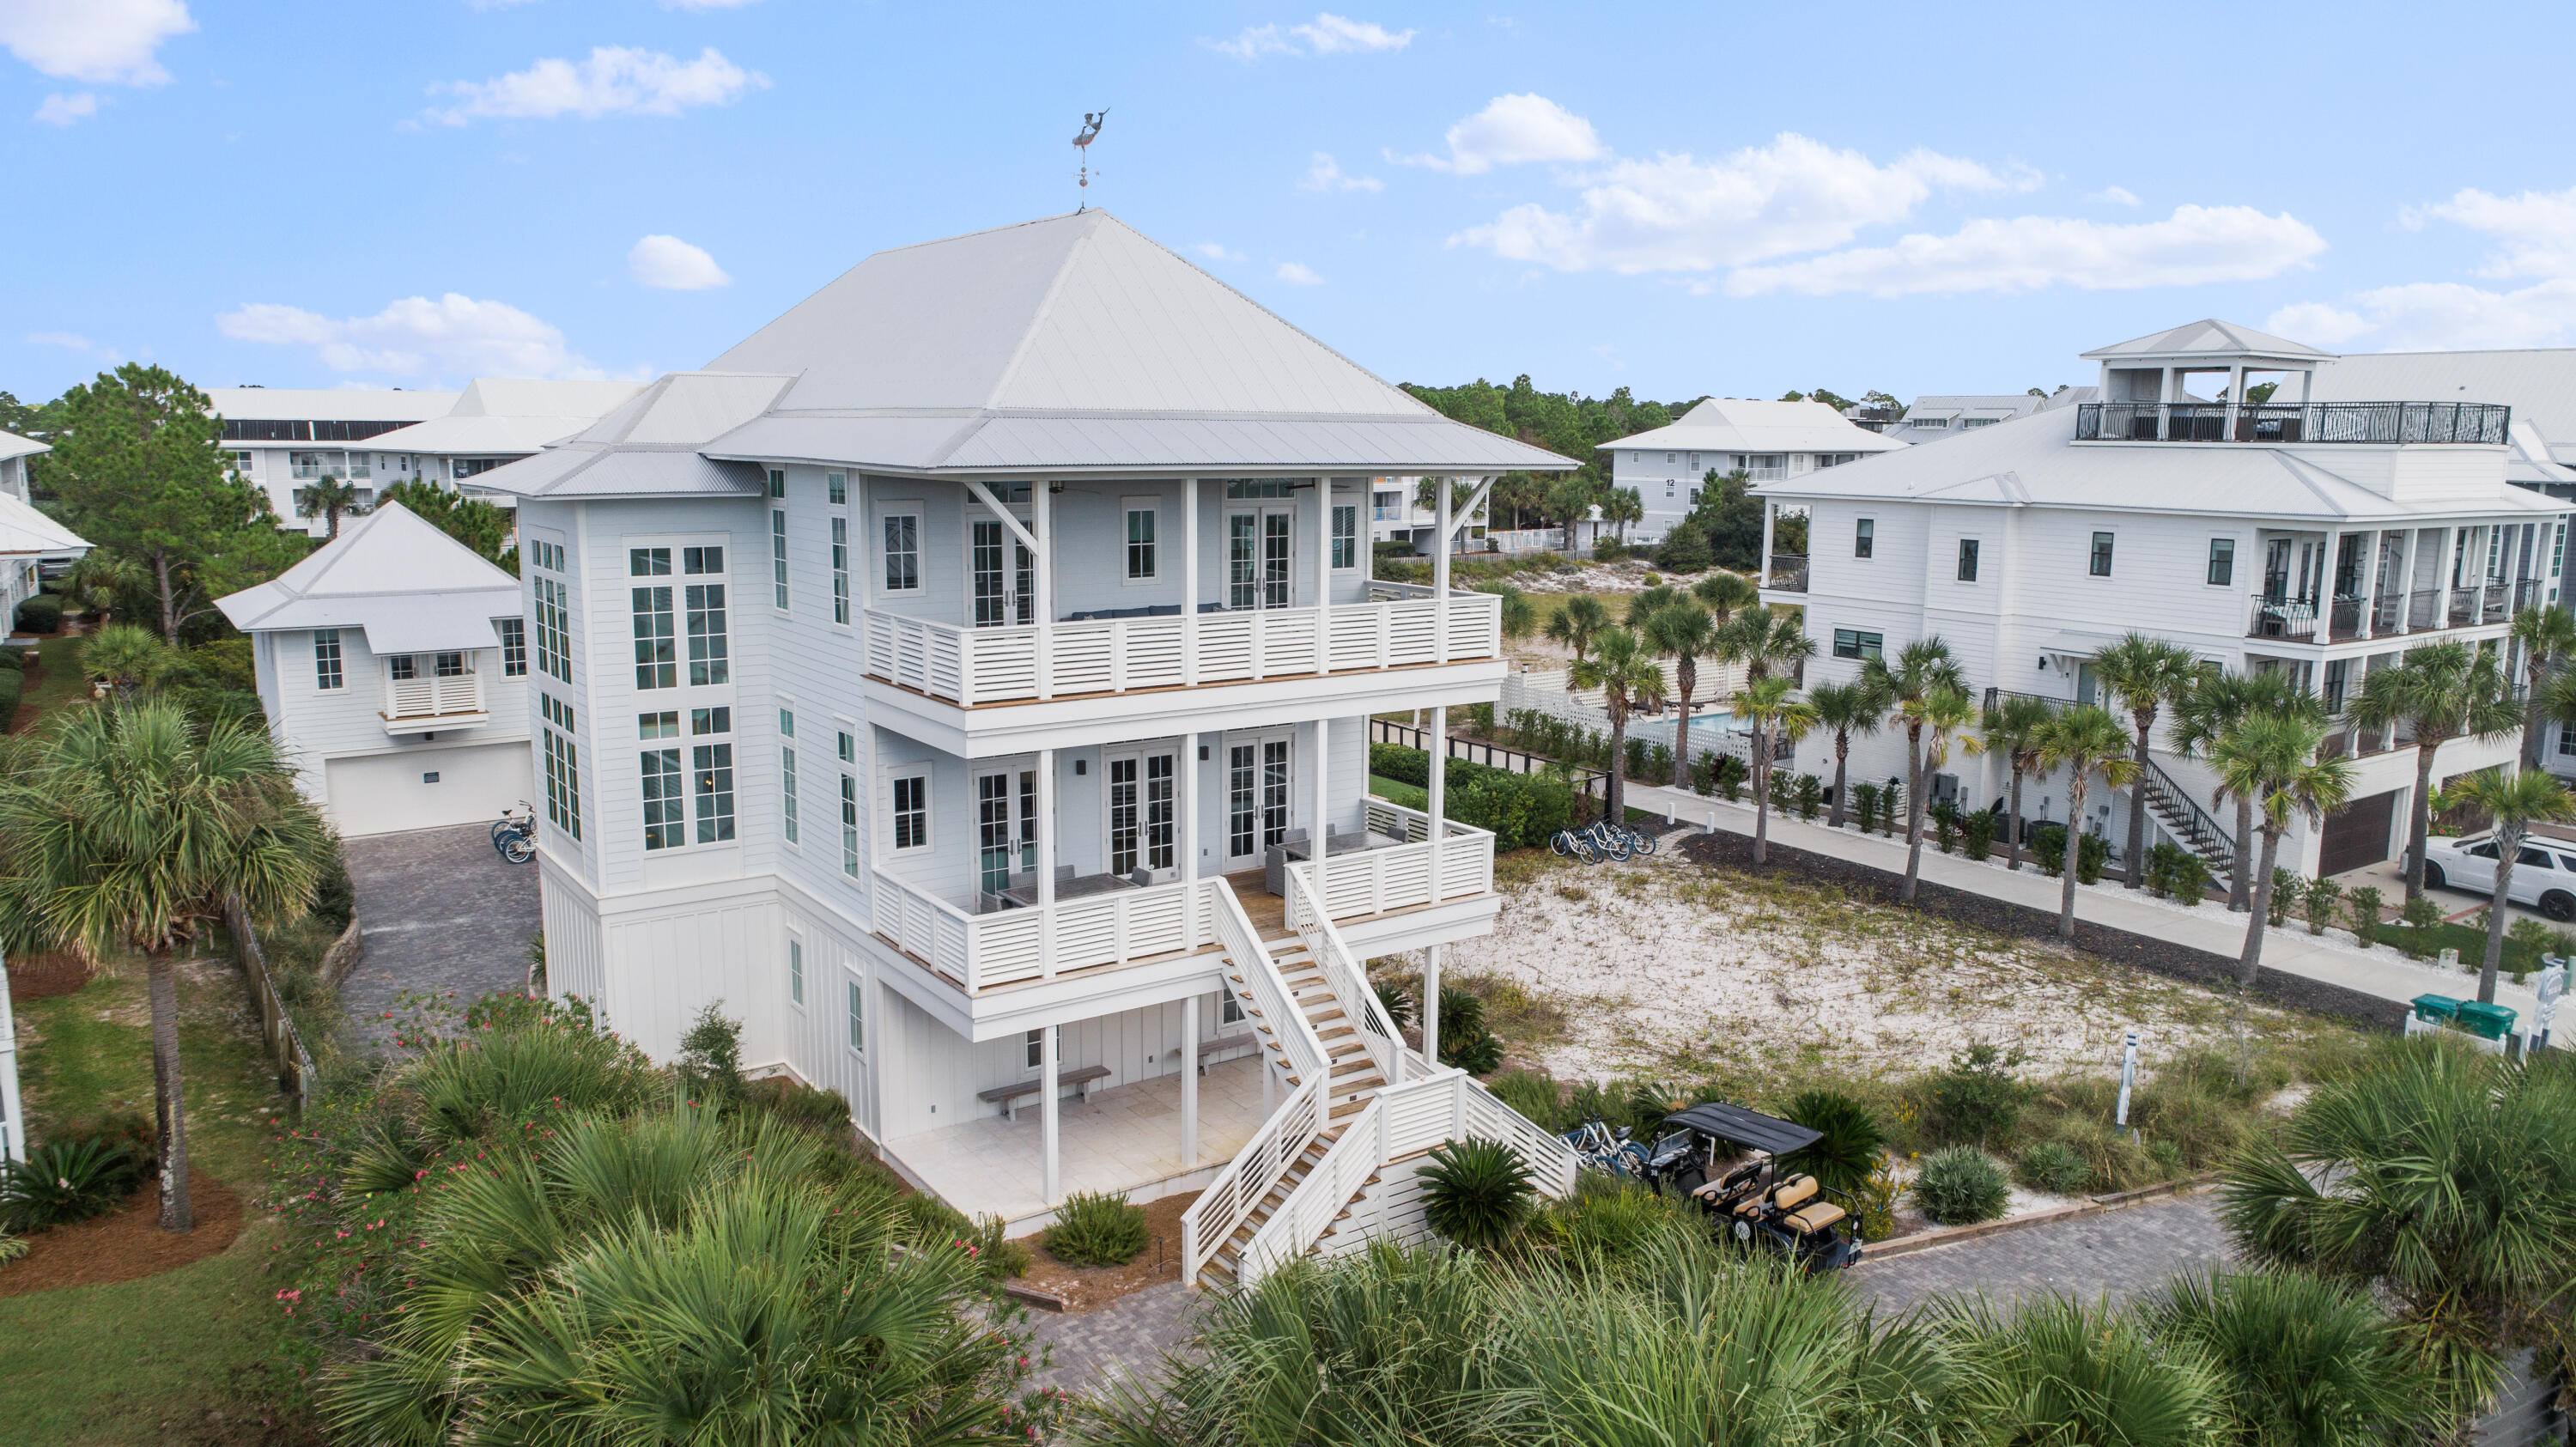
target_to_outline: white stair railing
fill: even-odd
[[[1329,1057],[1226,880],[1212,880],[1215,929],[1227,960],[1227,988],[1242,1000],[1266,1069],[1278,1069],[1295,1082],[1289,1095],[1182,1217],[1183,1280],[1193,1280],[1329,1124]]]
[[[1393,1084],[1429,1073],[1422,1055],[1409,1048],[1337,927],[1316,903],[1309,865],[1291,865],[1286,872],[1290,883],[1288,917],[1294,921],[1302,943],[1316,960],[1325,983],[1358,1031],[1361,1041],[1384,1083]]]

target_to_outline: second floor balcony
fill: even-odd
[[[2083,442],[2179,442],[2283,444],[2504,444],[2508,439],[2511,408],[2500,404],[2422,401],[2328,402],[2291,405],[2208,403],[2102,402],[2078,404],[2074,439]]]
[[[1769,566],[1763,585],[1776,591],[1807,592],[1809,560],[1806,554],[1775,553],[1769,557]]]
[[[479,672],[475,671],[471,652],[453,651],[418,654],[400,654],[384,657],[384,698],[381,716],[387,734],[402,735],[478,726],[490,719]]]
[[[2346,642],[2505,624],[2518,610],[2539,602],[2544,595],[2540,579],[2511,582],[2493,581],[2474,586],[2384,591],[2373,598],[2359,595],[2301,598],[2259,591],[2251,597],[2246,637],[2308,643]]]

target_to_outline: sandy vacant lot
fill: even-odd
[[[1487,997],[1491,1023],[1517,1059],[1571,1079],[1670,1073],[1756,1076],[1781,1071],[1887,1076],[1942,1065],[1960,1047],[1982,1040],[2026,1050],[2035,1075],[2117,1068],[2123,1031],[2139,1027],[2149,1061],[2191,1045],[2229,1040],[2240,1030],[2276,1038],[2323,1028],[2278,1011],[2027,941],[2006,939],[1892,907],[1864,905],[1809,884],[1709,872],[1665,857],[1619,866],[1527,861],[1515,858],[1495,933],[1451,949],[1445,975]]]

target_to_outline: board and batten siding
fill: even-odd
[[[998,1114],[1002,1107],[976,1099],[980,1091],[1036,1078],[1039,1072],[1027,1066],[1025,1035],[973,1043],[953,1033],[896,990],[881,991],[888,1039],[877,1065],[884,1092],[880,1118],[883,1139],[899,1147],[902,1137]],[[1061,1027],[1060,1070],[1068,1072],[1105,1064],[1112,1074],[1092,1087],[1101,1090],[1178,1073],[1181,1059],[1183,1001],[1175,1001],[1065,1022]],[[1220,997],[1212,992],[1200,998],[1201,1042],[1219,1037]],[[1181,1122],[1175,1110],[1168,1119],[1176,1140]],[[1036,1102],[1023,1101],[1023,1112]]]

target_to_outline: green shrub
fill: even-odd
[[[694,1100],[729,1105],[741,1099],[747,1085],[741,1070],[740,1022],[721,1015],[715,1002],[704,1006],[688,1030],[680,1037],[673,1065],[683,1089]]]
[[[1532,1173],[1508,1145],[1481,1139],[1446,1142],[1433,1148],[1419,1171],[1426,1220],[1433,1230],[1463,1246],[1480,1249],[1497,1247],[1517,1232],[1530,1213],[1534,1198]]]
[[[2268,923],[2275,928],[2289,924],[2306,891],[2306,881],[2290,869],[2276,867],[2273,872]]]
[[[1923,1126],[1930,1138],[1937,1143],[1986,1145],[2000,1142],[2012,1134],[2031,1096],[2031,1088],[2013,1073],[2029,1057],[2017,1048],[2010,1051],[1979,1041],[1953,1054],[1947,1067],[1924,1082]]]
[[[1750,777],[1750,768],[1744,761],[1731,755],[1720,755],[1715,766],[1714,781],[1718,794],[1728,802],[1738,802]]]
[[[989,1215],[972,1220],[936,1197],[918,1193],[902,1196],[896,1206],[901,1238],[916,1246],[935,1247],[960,1243],[972,1250],[986,1278],[995,1281],[1024,1275],[1034,1260],[1027,1246],[1004,1236],[1005,1224],[1000,1217]]]
[[[1944,800],[1934,804],[1929,811],[1934,825],[1935,844],[1939,852],[1946,855],[1955,852],[1959,834],[1958,811],[1949,801]]]
[[[1043,1244],[1050,1255],[1069,1265],[1118,1266],[1133,1260],[1148,1244],[1146,1214],[1143,1208],[1129,1204],[1124,1193],[1075,1192],[1067,1196],[1056,1212],[1056,1221],[1044,1233]]]
[[[15,672],[23,671],[25,650],[21,646],[9,645],[0,645],[0,670]]]
[[[2109,848],[2107,840],[2095,834],[2086,834],[2081,837],[2078,854],[2077,868],[2079,884],[2097,885],[2107,863]]]
[[[2401,917],[2408,930],[2400,940],[2401,947],[2408,956],[2419,960],[2432,957],[2436,952],[2437,929],[2443,923],[2443,909],[2431,897],[2420,897],[2406,903],[2401,909]]]
[[[1440,1037],[1440,1060],[1443,1065],[1457,1068],[1479,1077],[1491,1074],[1501,1066],[1504,1052],[1502,1043],[1480,1024],[1466,1029],[1452,1030],[1444,1019]]]
[[[1799,1093],[1782,1110],[1786,1119],[1822,1133],[1818,1141],[1786,1157],[1786,1162],[1813,1176],[1827,1190],[1849,1195],[1879,1167],[1886,1143],[1886,1129],[1866,1105],[1846,1094],[1817,1088]]]
[[[117,1208],[132,1191],[142,1176],[142,1164],[130,1150],[105,1139],[93,1136],[75,1140],[54,1140],[30,1149],[24,1162],[10,1164],[0,1175],[0,1214],[12,1232],[40,1231],[104,1214]]]
[[[41,594],[22,600],[16,611],[15,623],[17,631],[38,634],[53,634],[59,631],[64,608],[63,599],[57,595]]]
[[[2159,1340],[2197,1351],[2215,1368],[2240,1442],[2268,1444],[2425,1442],[2434,1385],[2400,1323],[2371,1299],[2367,1289],[2305,1271],[2274,1270],[2195,1272],[2178,1276],[2137,1302],[2139,1320]]]
[[[1866,834],[1871,831],[1881,792],[1876,784],[1865,782],[1850,785],[1852,797],[1852,815],[1859,833]]]
[[[848,1100],[837,1090],[817,1089],[784,1074],[756,1082],[748,1088],[745,1098],[750,1105],[790,1125],[837,1139],[846,1136],[852,1125],[852,1112]]]
[[[1411,1026],[1417,1017],[1413,995],[1395,980],[1378,980],[1372,986],[1380,1004],[1393,1024],[1400,1029]]]
[[[1805,821],[1813,821],[1820,811],[1823,788],[1822,781],[1814,774],[1801,773],[1796,778],[1794,789],[1795,806],[1798,817]]]
[[[1446,769],[1447,796],[1444,802],[1448,817],[1497,834],[1496,849],[1503,851],[1544,845],[1550,836],[1573,823],[1574,795],[1571,786],[1549,773],[1523,774],[1451,758]],[[1374,775],[1427,789],[1430,758],[1425,750],[1378,742],[1370,747],[1370,769]]]
[[[2146,1142],[2146,1151],[2160,1177],[2168,1180],[2180,1178],[2188,1173],[2189,1166],[2183,1149],[2173,1140],[2158,1138]]]
[[[2065,828],[2061,825],[2044,825],[2033,831],[2030,840],[2030,852],[2036,865],[2045,876],[2055,878],[2060,876],[2064,858]]]
[[[1896,1175],[1892,1163],[1882,1160],[1878,1167],[1853,1190],[1852,1195],[1855,1207],[1853,1214],[1855,1232],[1864,1243],[1882,1242],[1894,1235],[1896,1205],[1903,1192],[1903,1185]]]
[[[1964,1225],[1994,1219],[2004,1214],[2010,1186],[2002,1166],[1982,1150],[1965,1145],[1945,1148],[1923,1158],[1913,1190],[1914,1201],[1928,1219],[1943,1225]]]
[[[28,1241],[19,1236],[0,1230],[0,1265],[5,1265],[24,1257],[30,1249]]]
[[[2350,890],[2345,900],[2348,920],[2359,944],[2366,948],[2376,944],[2383,928],[2380,912],[2383,906],[2381,891],[2372,886],[2361,886]]]
[[[1515,1070],[1493,1074],[1485,1083],[1496,1097],[1522,1115],[1552,1133],[1568,1129],[1577,1122],[1566,1118],[1565,1108],[1561,1105],[1556,1081],[1544,1071]]]
[[[485,1032],[469,1013],[469,1037],[434,1043],[411,1068],[409,1084],[419,1099],[422,1125],[432,1137],[447,1140],[475,1138],[553,1113],[628,1113],[664,1096],[668,1084],[632,1044],[598,1032],[585,1007],[547,1002],[524,1002],[524,1008],[551,1023],[531,1027],[514,1020]]]
[[[1970,860],[1983,861],[1989,859],[1997,832],[1997,817],[1990,812],[1978,811],[1968,815],[1964,826],[1965,852]]]
[[[2331,921],[2342,892],[2342,886],[2334,879],[2322,875],[2306,885],[2303,901],[2311,935],[2322,935]]]
[[[410,1189],[431,1166],[436,1151],[406,1116],[386,1115],[363,1121],[349,1133],[350,1139],[341,1160],[339,1180],[342,1190],[362,1197]]]
[[[2016,1178],[2032,1189],[2053,1195],[2070,1196],[2083,1192],[2092,1176],[2091,1164],[2072,1148],[2058,1141],[2050,1140],[2036,1143],[2024,1149],[2016,1162]]]
[[[1531,1223],[1533,1234],[1549,1241],[1580,1265],[1604,1265],[1641,1260],[1657,1248],[1675,1226],[1695,1226],[1696,1207],[1686,1207],[1678,1195],[1659,1195],[1638,1183],[1588,1171],[1579,1174],[1575,1192],[1563,1201],[1542,1203]]]

